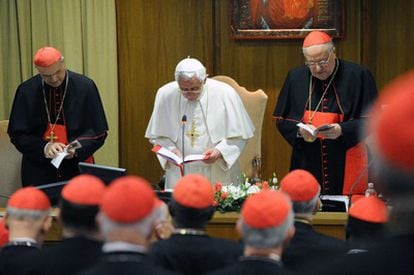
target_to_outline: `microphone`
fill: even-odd
[[[374,160],[372,159],[371,159],[364,169],[361,172],[355,180],[351,186],[351,188],[349,190],[348,196],[352,197],[352,193],[354,189],[360,181],[364,175],[368,172],[368,170],[371,166],[372,165]],[[351,199],[350,197],[348,207],[350,207],[351,203]]]
[[[185,140],[185,125],[187,121],[187,118],[185,114],[182,117],[181,121],[182,125],[182,156],[183,160],[185,156],[184,138]],[[185,164],[183,161],[182,168],[182,174],[184,177],[185,173]]]

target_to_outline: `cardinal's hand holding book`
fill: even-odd
[[[326,139],[336,139],[340,136],[342,135],[342,130],[341,126],[337,123],[333,123],[335,124],[329,124],[327,125],[332,127],[327,127],[327,128],[325,131],[323,128],[319,127],[320,128],[318,132],[318,134],[322,137]]]
[[[311,132],[306,128],[299,127],[299,132],[300,134],[306,142],[314,142],[317,138],[317,136],[315,136],[314,137],[313,132],[316,128],[314,125],[308,124],[307,126],[313,131]]]
[[[336,139],[340,136],[342,135],[342,130],[341,126],[337,123],[327,124],[317,127],[311,124],[307,124],[299,123],[297,125],[299,128],[299,133],[303,138],[306,142],[314,142],[319,136],[319,138],[328,139]]]

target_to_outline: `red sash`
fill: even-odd
[[[365,170],[368,164],[368,159],[367,150],[364,142],[361,142],[353,147],[348,149],[346,153],[345,167],[344,172],[343,194],[348,195],[352,191],[352,194],[363,194],[367,188],[368,180],[368,173],[363,171]],[[316,127],[318,127],[324,124],[338,123],[343,121],[343,114],[332,113],[316,112],[316,113],[312,120],[312,124]],[[309,119],[307,119],[315,113],[313,112],[305,111],[303,119],[304,123],[308,123]],[[357,179],[363,172],[363,175],[356,184],[353,189],[354,190],[350,190]]]
[[[58,142],[62,143],[66,145],[68,144],[67,137],[66,127],[64,125],[60,125],[56,124],[54,128],[54,142]],[[51,125],[49,124],[46,130],[43,135],[43,139],[47,141],[50,141],[51,133]],[[93,156],[89,156],[85,161],[85,162],[90,163],[94,163]]]

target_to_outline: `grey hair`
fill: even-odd
[[[315,196],[310,200],[306,201],[292,201],[292,205],[293,207],[294,213],[301,214],[312,214],[315,209],[317,203],[319,199],[320,190],[320,186],[319,185],[319,190]]]
[[[205,80],[206,76],[206,72],[202,70],[199,70],[197,71],[190,72],[186,71],[181,71],[175,72],[175,80],[178,81],[179,79],[183,79],[186,80],[191,79],[195,77],[197,79],[201,82],[202,82]]]
[[[241,218],[241,230],[243,238],[244,243],[249,246],[257,248],[272,248],[281,245],[286,238],[289,229],[293,226],[294,220],[294,214],[292,210],[291,210],[283,224],[271,228],[259,229],[253,228],[248,225],[244,222],[243,218]]]
[[[316,45],[303,48],[302,49],[303,55],[307,56],[307,50],[312,47],[319,46],[324,46],[326,51],[329,52],[330,52],[334,49],[334,45],[332,40],[324,44]]]
[[[160,213],[155,207],[150,214],[145,218],[133,223],[121,223],[114,221],[109,217],[105,213],[101,212],[97,215],[100,223],[100,230],[104,237],[106,237],[113,231],[119,229],[123,229],[135,231],[141,234],[146,237],[150,236],[153,226],[154,222],[159,218]]]
[[[19,220],[29,219],[36,220],[40,220],[49,215],[50,211],[50,209],[46,210],[33,210],[21,209],[13,207],[7,206],[6,212],[9,217]]]

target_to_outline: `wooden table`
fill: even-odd
[[[345,232],[344,227],[347,221],[347,213],[327,212],[318,212],[314,215],[313,224],[316,231],[345,240]],[[216,212],[207,227],[208,234],[212,236],[225,238],[229,239],[238,240],[240,237],[235,227],[239,214],[235,212],[222,213]],[[52,211],[53,222],[45,240],[47,242],[55,242],[61,240],[61,227],[57,219],[57,210]],[[4,209],[0,209],[0,216],[4,216]]]
[[[341,239],[345,239],[345,232],[344,227],[347,221],[347,213],[343,212],[317,212],[313,218],[313,225],[316,231],[325,234]],[[207,228],[207,232],[212,236],[227,238],[236,240],[240,238],[238,233],[235,228],[235,225],[239,216],[239,213],[233,212],[226,213],[222,213],[216,212],[212,220],[209,224]]]

